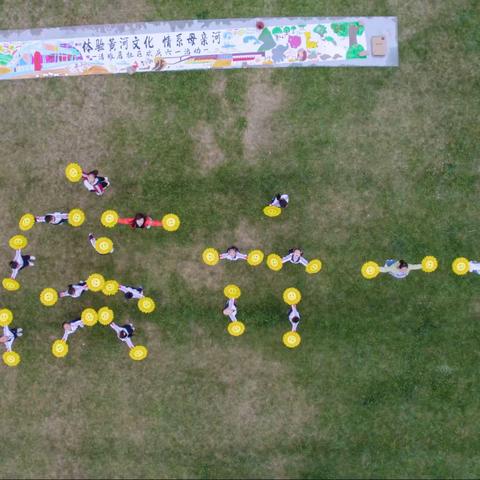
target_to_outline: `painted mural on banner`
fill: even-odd
[[[344,63],[350,60],[367,58],[367,41],[364,22],[359,21],[340,21],[327,23],[297,24],[266,27],[262,25],[245,28],[211,29],[154,33],[150,34],[97,36],[61,39],[14,41],[0,41],[0,79],[39,78],[37,77],[127,73],[156,71],[231,68],[240,68],[254,66],[285,66],[303,64],[314,65],[338,60]]]

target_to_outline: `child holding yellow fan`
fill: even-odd
[[[235,322],[233,321],[237,321],[236,314],[237,316],[237,307],[236,300],[234,299],[228,299],[228,300],[225,304],[223,312],[224,315],[229,317],[230,321]]]
[[[28,255],[22,255],[22,250],[19,249],[15,251],[15,256],[13,260],[9,264],[12,270],[10,278],[15,279],[20,271],[28,267],[33,266],[35,261],[36,257]]]
[[[93,170],[89,172],[82,172],[83,184],[90,192],[94,193],[98,196],[103,195],[105,191],[110,185],[109,179],[106,177],[102,177],[98,175],[98,170]]]
[[[303,256],[303,251],[299,248],[293,248],[288,251],[288,255],[282,258],[282,264],[289,262],[293,264],[301,264],[305,266],[309,265],[308,264],[308,260],[306,260]]]
[[[288,206],[289,200],[289,196],[286,194],[281,194],[277,193],[273,198],[269,204],[269,206],[272,206],[284,209]]]
[[[66,297],[79,298],[84,292],[88,290],[88,287],[86,282],[85,281],[81,281],[76,284],[70,284],[65,291],[61,292],[59,292],[59,296],[62,297]]]
[[[403,260],[398,260],[390,259],[386,261],[384,266],[379,268],[381,273],[387,273],[391,275],[395,278],[400,279],[407,277],[411,271],[416,270],[422,270],[422,264],[409,264]]]
[[[38,223],[48,223],[54,225],[59,225],[63,224],[68,223],[68,219],[69,213],[55,212],[54,213],[50,213],[43,216],[35,216],[35,222]]]
[[[129,323],[122,326],[118,326],[115,322],[111,322],[109,325],[116,333],[118,338],[123,342],[127,344],[130,349],[134,347],[134,345],[131,339],[134,333],[135,328],[134,328],[133,324]]]
[[[238,248],[235,246],[230,246],[225,253],[220,254],[220,259],[225,259],[230,261],[247,260],[247,255],[240,252]]]
[[[62,338],[63,341],[67,342],[68,337],[74,333],[79,329],[77,328],[84,328],[85,324],[84,325],[83,321],[79,318],[76,319],[68,322],[63,322],[62,326],[64,330],[64,334]]]
[[[291,306],[288,312],[289,318],[289,320],[291,324],[291,331],[295,333],[299,324],[300,318],[301,317],[296,305],[291,305]]]
[[[4,326],[3,329],[3,334],[0,338],[0,343],[1,343],[5,345],[6,351],[12,351],[12,346],[14,342],[17,337],[21,337],[23,334],[23,329],[21,328],[14,328],[10,329],[8,326]]]

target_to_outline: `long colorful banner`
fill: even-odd
[[[397,17],[359,17],[355,18],[284,18],[156,22],[147,23],[59,28],[19,31],[0,31],[0,79],[13,79],[84,75],[203,69],[259,67],[352,66],[398,66]]]

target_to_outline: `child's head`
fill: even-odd
[[[125,294],[125,298],[128,299],[134,298],[133,297],[133,293],[131,292],[126,292]]]
[[[232,246],[227,249],[227,253],[231,256],[235,256],[238,251],[238,248],[236,246]]]
[[[228,316],[232,313],[232,309],[228,307],[223,310],[223,314],[226,316]]]
[[[303,254],[303,251],[302,250],[298,248],[294,248],[293,251],[293,253],[294,257],[298,258],[299,257]]]
[[[137,213],[134,218],[134,223],[137,227],[141,227],[144,226],[145,221],[146,217],[145,215],[141,213]]]
[[[128,335],[126,331],[125,330],[121,330],[119,334],[119,337],[123,339],[127,337]]]
[[[279,202],[281,208],[286,208],[288,204],[286,200],[282,198],[281,199],[280,197]]]
[[[69,322],[63,322],[62,325],[63,329],[68,332],[72,330],[72,328]]]
[[[75,293],[75,287],[74,289],[73,285],[69,285],[67,290],[69,294],[70,295],[74,295]]]
[[[408,264],[407,262],[403,260],[399,260],[399,263],[398,268],[401,269],[408,268]]]
[[[296,316],[294,317],[290,320],[294,323],[298,323],[299,321],[299,317]]]
[[[52,223],[52,222],[54,219],[55,218],[51,215],[46,215],[45,218],[46,223]]]
[[[4,336],[0,336],[0,343],[6,343],[8,339],[7,336],[3,335]]]
[[[15,270],[16,269],[17,269],[19,265],[18,264],[16,261],[10,261],[9,264],[11,268]]]
[[[95,181],[98,174],[98,170],[94,170],[90,172],[89,172],[87,176],[87,180],[90,184],[94,184]]]

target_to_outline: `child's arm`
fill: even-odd
[[[307,266],[309,262],[304,257],[300,257],[300,263],[305,266]]]
[[[46,216],[36,216],[35,219],[36,222],[39,223],[44,223],[46,222],[45,217]]]
[[[130,218],[119,218],[117,223],[126,225],[130,225],[133,222],[134,218],[132,217]]]
[[[238,252],[237,255],[237,257],[243,260],[246,260],[248,256],[249,255]]]
[[[121,330],[121,326],[120,328],[116,323],[112,322],[111,321],[110,326],[117,334],[118,335]]]
[[[290,261],[292,257],[293,254],[288,254],[288,255],[282,258],[282,264],[283,264]]]
[[[134,345],[130,337],[127,337],[124,341],[130,349],[134,347]]]
[[[418,270],[422,269],[422,265],[420,264],[409,264],[409,270]]]

